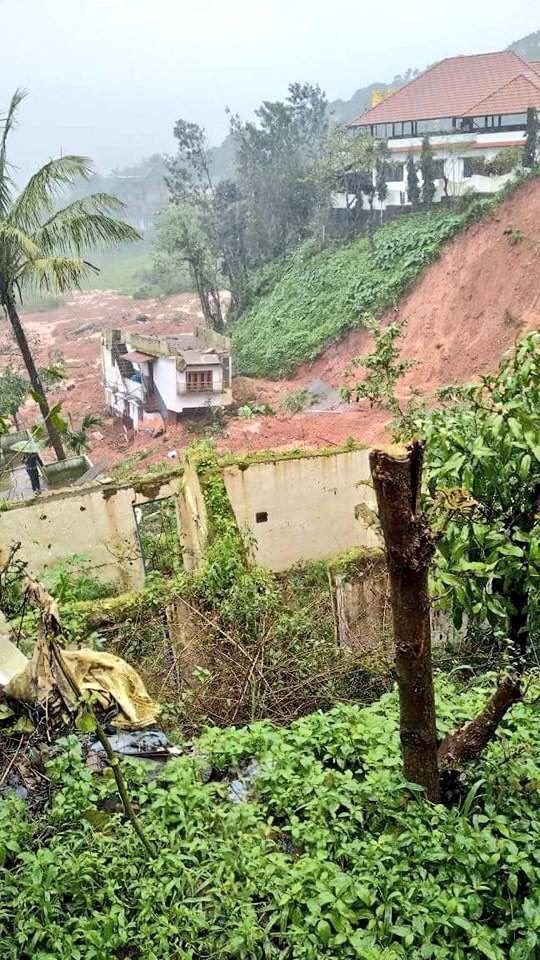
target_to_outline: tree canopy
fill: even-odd
[[[60,294],[79,286],[87,274],[95,269],[85,256],[90,249],[102,249],[139,238],[137,231],[113,215],[121,210],[123,205],[115,197],[101,193],[74,200],[63,208],[60,204],[62,193],[80,178],[88,179],[92,172],[92,164],[86,157],[69,155],[51,160],[36,172],[21,191],[17,194],[7,153],[8,138],[16,123],[17,112],[26,94],[18,89],[11,99],[0,137],[0,304],[8,317],[28,373],[34,397],[39,405],[50,440],[59,459],[65,456],[54,414],[50,408],[19,317],[17,305],[27,290]]]

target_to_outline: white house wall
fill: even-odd
[[[169,411],[181,413],[185,410],[211,406],[222,406],[232,401],[230,391],[222,391],[223,378],[221,365],[216,364],[208,367],[198,366],[194,369],[201,372],[210,368],[213,372],[214,389],[210,392],[204,392],[184,393],[186,382],[187,371],[176,371],[176,358],[157,358],[154,362],[153,368],[154,384]]]
[[[448,191],[451,196],[459,196],[468,188],[480,193],[496,193],[511,177],[512,173],[499,176],[486,176],[476,175],[465,178],[463,174],[463,158],[484,158],[491,161],[505,147],[522,147],[525,142],[525,132],[509,130],[496,132],[445,134],[428,137],[435,159],[445,160],[445,172],[448,178]],[[405,137],[387,140],[391,163],[402,163],[404,176],[401,181],[387,181],[388,194],[382,204],[375,197],[374,210],[404,204],[407,200],[406,170],[405,166],[408,154],[412,150],[417,161],[420,156],[422,137]],[[347,206],[347,194],[334,194],[332,203],[335,208],[343,208]],[[437,179],[436,184],[435,202],[440,201],[444,195],[443,179]],[[363,209],[370,209],[367,200],[363,197]],[[350,194],[349,201],[354,198]]]
[[[153,378],[155,387],[162,399],[167,409],[174,412],[182,412],[182,406],[177,395],[176,388],[176,363],[175,358],[163,358],[159,357],[154,360],[153,365]]]

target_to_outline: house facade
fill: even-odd
[[[436,180],[436,202],[444,196],[461,196],[468,188],[484,194],[497,191],[512,174],[487,172],[485,164],[507,148],[523,148],[526,136],[526,114],[529,107],[540,109],[540,62],[528,62],[511,50],[496,53],[453,57],[439,62],[365,111],[348,125],[350,129],[387,141],[389,156],[387,175],[388,196],[383,203],[375,202],[376,207],[407,205],[406,162],[409,152],[419,159],[423,137],[429,137],[434,154],[438,176]]]
[[[120,417],[136,430],[145,423],[150,425],[162,422],[175,422],[184,414],[194,410],[228,406],[232,402],[231,379],[231,346],[230,339],[204,327],[196,327],[193,332],[169,336],[149,336],[117,329],[105,330],[102,335],[101,348],[103,383],[108,411],[114,416]]]

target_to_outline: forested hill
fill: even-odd
[[[527,60],[534,61],[540,61],[540,30],[538,30],[516,41],[509,45],[508,49],[512,50]]]

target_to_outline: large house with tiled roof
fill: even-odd
[[[493,53],[447,58],[429,68],[417,77],[366,110],[349,124],[350,129],[387,140],[390,157],[388,168],[388,195],[384,206],[407,204],[405,163],[408,153],[419,155],[423,138],[428,136],[434,151],[439,174],[436,200],[445,194],[460,195],[467,187],[482,192],[495,192],[509,175],[487,175],[483,165],[505,148],[521,148],[525,142],[526,114],[529,106],[540,110],[540,62],[528,62],[511,50]]]

